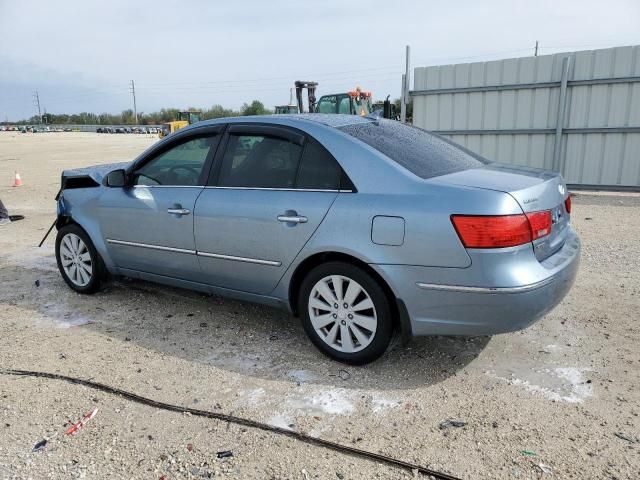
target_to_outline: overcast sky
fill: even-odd
[[[117,113],[132,106],[129,81],[135,79],[138,111],[152,111],[164,107],[209,107],[215,103],[238,109],[243,102],[259,99],[268,107],[289,102],[289,90],[296,79],[319,81],[318,94],[346,91],[358,85],[373,92],[376,99],[399,96],[405,44],[412,45],[412,66],[438,65],[531,55],[536,40],[540,41],[540,54],[615,46],[640,44],[640,0],[475,1],[393,1],[325,0],[312,2],[276,0],[192,1],[61,0],[51,1],[0,0],[0,120],[27,118],[37,113],[32,96],[37,89],[42,106],[52,113],[91,111]]]

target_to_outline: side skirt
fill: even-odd
[[[283,301],[279,298],[249,293],[210,285],[161,275],[118,267],[116,274],[135,279],[139,279],[185,289],[208,293],[247,302],[257,303],[281,309],[287,310],[287,302]]]

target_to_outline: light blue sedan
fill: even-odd
[[[324,353],[345,363],[364,364],[382,356],[396,330],[406,339],[417,335],[470,335],[493,334],[525,328],[558,304],[571,287],[579,265],[580,242],[570,223],[570,198],[561,176],[552,172],[492,163],[437,135],[393,121],[355,116],[314,114],[231,118],[202,122],[172,134],[145,151],[131,163],[63,171],[58,207],[56,257],[62,277],[75,292],[94,293],[108,274],[132,277],[284,308],[299,316],[312,342]]]

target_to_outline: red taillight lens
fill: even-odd
[[[572,205],[571,200],[571,196],[568,196],[565,201],[565,207],[568,214],[572,213],[571,212]]]
[[[521,245],[545,236],[551,232],[552,220],[550,210],[525,214],[497,216],[476,216],[452,215],[451,220],[465,248],[500,248]]]
[[[520,245],[531,241],[531,227],[525,215],[491,216],[471,216],[453,215],[451,218],[454,226],[464,246],[468,248],[496,248]]]
[[[532,241],[550,234],[552,226],[552,218],[551,211],[538,211],[540,212],[527,213],[526,216],[531,226]]]

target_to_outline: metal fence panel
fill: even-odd
[[[413,122],[416,126],[441,133],[481,155],[502,162],[561,171],[568,183],[606,187],[625,187],[640,188],[640,45],[615,48],[464,64],[414,68]],[[566,88],[562,87],[563,72],[566,67]]]

